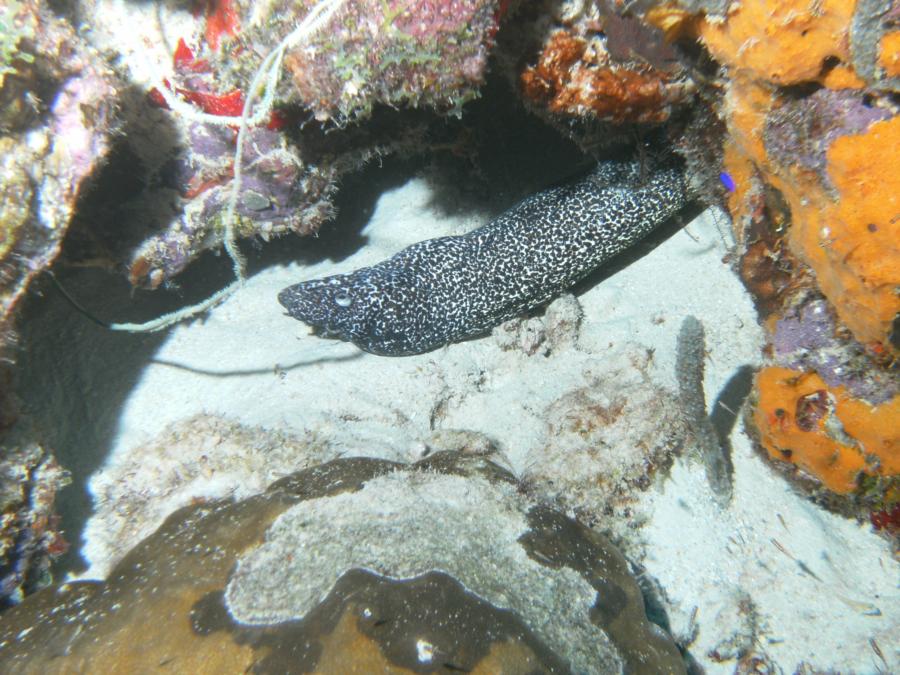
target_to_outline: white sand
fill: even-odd
[[[364,354],[352,345],[312,337],[304,325],[285,316],[275,297],[279,290],[290,283],[370,265],[423,238],[466,231],[484,220],[440,217],[428,208],[430,194],[425,182],[415,180],[382,196],[364,233],[370,243],[343,262],[270,268],[252,278],[240,292],[200,321],[174,328],[125,400],[111,455],[92,481],[96,494],[145,461],[130,454],[164,432],[166,426],[200,413],[316,441],[318,452],[324,439],[332,455],[366,455],[407,461],[423,455],[436,430],[463,429],[482,433],[497,443],[510,469],[521,474],[548,441],[545,411],[553,401],[653,349],[647,371],[655,384],[674,390],[674,342],[683,316],[693,314],[705,324],[709,352],[705,389],[711,402],[740,366],[758,363],[762,338],[749,297],[722,259],[727,249],[714,219],[703,216],[646,256],[579,297],[585,313],[578,347],[560,348],[548,357],[501,349],[493,336],[414,357],[388,358]],[[623,543],[631,555],[645,555],[643,565],[663,586],[674,634],[685,636],[694,606],[700,632],[690,651],[712,673],[734,671],[734,659],[717,664],[708,654],[715,648],[725,657],[725,638],[753,643],[788,672],[803,662],[844,672],[875,672],[880,663],[868,641],[874,637],[893,669],[900,669],[897,635],[900,631],[898,568],[885,542],[860,525],[828,514],[797,495],[754,454],[738,423],[733,439],[736,480],[733,506],[723,514],[712,503],[701,465],[686,460],[678,463],[668,481],[644,494],[635,509],[651,520]],[[88,575],[103,576],[115,554],[101,536],[107,514],[97,514],[88,525],[83,553],[93,565]],[[231,494],[233,476],[221,482],[204,481],[194,497]],[[819,578],[800,570],[800,560]]]

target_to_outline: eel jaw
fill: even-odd
[[[342,299],[348,297],[345,281],[337,276],[325,279],[302,282],[283,289],[277,296],[280,303],[291,317],[305,323],[313,329],[313,334],[322,337],[346,340],[352,339],[350,327],[353,321],[354,313],[350,306],[342,303]]]

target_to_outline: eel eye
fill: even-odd
[[[351,306],[352,302],[352,298],[347,295],[338,295],[334,297],[334,301],[338,306],[346,308]]]

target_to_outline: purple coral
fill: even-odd
[[[187,130],[188,144],[181,159],[171,164],[175,185],[185,202],[181,215],[162,232],[146,240],[132,257],[130,278],[133,284],[155,286],[179,273],[200,253],[221,238],[229,194],[232,187],[235,132],[231,127],[195,122]],[[237,232],[244,234],[254,234],[266,238],[291,231],[308,235],[333,215],[331,199],[335,190],[336,172],[333,166],[303,165],[296,149],[290,146],[284,134],[264,126],[248,129],[244,147],[241,189],[235,212],[238,219]]]
[[[829,183],[826,173],[826,151],[833,141],[841,136],[863,133],[871,124],[891,117],[892,113],[888,110],[868,105],[862,94],[853,91],[822,89],[798,101],[789,102],[772,112],[767,119],[764,138],[766,149],[772,159],[785,166],[799,165],[804,168],[818,173],[825,184]]]
[[[875,368],[866,356],[862,347],[853,340],[839,337],[836,332],[836,321],[825,300],[817,299],[806,303],[784,317],[776,325],[772,341],[775,360],[778,365],[794,369],[816,371],[830,387],[844,386],[856,397],[864,399],[875,405],[888,401],[900,391],[898,382]]]

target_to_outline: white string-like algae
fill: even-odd
[[[237,246],[235,227],[237,203],[239,198],[242,178],[243,145],[248,128],[267,121],[272,110],[285,52],[317,33],[343,4],[346,0],[321,0],[307,15],[300,24],[277,45],[263,60],[257,69],[251,82],[241,113],[233,162],[234,172],[224,217],[224,247],[232,262],[235,281],[206,299],[200,302],[143,323],[111,323],[106,326],[111,330],[135,333],[158,331],[201,313],[222,302],[242,286],[245,280],[245,261]],[[158,90],[172,110],[192,121],[223,126],[234,125],[234,118],[209,114],[197,110],[178,99],[166,86],[158,86]],[[257,94],[262,86],[263,92],[260,108],[250,115],[256,100]]]

